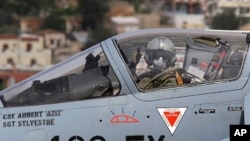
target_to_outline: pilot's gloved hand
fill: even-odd
[[[185,70],[181,68],[176,71],[181,75],[181,77],[184,85],[185,84],[192,84],[201,82],[203,81],[199,78],[185,71]]]
[[[192,84],[202,82],[199,78],[192,75],[186,72],[184,73],[182,73],[182,77],[184,85],[185,84]]]

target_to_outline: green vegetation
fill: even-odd
[[[44,13],[49,13],[53,10],[55,6],[53,2],[50,1],[52,0],[38,0],[40,1],[34,0],[24,0],[26,1],[20,0],[1,0],[0,3],[0,8],[1,13],[9,14],[10,12],[12,15],[21,16],[39,16]]]
[[[62,17],[63,16],[55,15],[49,15],[45,20],[42,27],[42,28],[46,29],[45,28],[53,29],[64,32],[65,30],[65,26],[64,21]]]
[[[217,15],[213,18],[212,27],[214,29],[233,30],[237,30],[239,26],[239,20],[240,22],[239,18],[237,18],[235,14],[233,9],[228,9],[226,10],[222,13]]]
[[[91,41],[86,44],[91,45],[101,41],[111,36],[111,30],[105,26],[105,16],[109,9],[108,4],[111,0],[79,0],[79,6],[75,8],[73,7],[61,8],[56,6],[53,0],[39,0],[41,1],[33,0],[24,0],[26,1],[18,0],[0,0],[0,16],[8,16],[10,20],[0,20],[0,33],[18,33],[19,23],[13,19],[17,19],[21,17],[40,17],[44,18],[44,22],[42,27],[43,29],[48,28],[57,30],[61,31],[65,31],[65,23],[63,17],[68,16],[82,16],[83,21],[82,24],[82,29],[89,31]]]
[[[19,26],[18,19],[21,17],[41,17],[45,20],[42,28],[49,28],[61,31],[65,31],[65,23],[63,17],[76,16],[81,16],[82,18],[81,29],[88,31],[91,39],[87,46],[94,44],[112,36],[110,28],[106,26],[106,13],[110,10],[108,5],[110,2],[119,1],[117,0],[79,0],[79,6],[77,7],[70,6],[66,8],[61,8],[55,5],[54,0],[0,0],[0,33],[17,33]],[[222,13],[215,16],[211,25],[212,29],[226,29],[233,30],[238,29],[239,26],[244,24],[248,20],[238,18],[235,14],[233,9],[227,9]],[[144,6],[142,6],[145,0],[122,0],[128,2],[134,6],[136,13],[151,13],[150,9]],[[167,23],[167,19],[161,19],[161,24]]]

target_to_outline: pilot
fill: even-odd
[[[163,37],[157,37],[153,39],[148,43],[147,48],[144,54],[140,52],[141,56],[140,60],[138,61],[137,59],[136,70],[137,82],[140,88],[142,89],[146,89],[171,86],[181,85],[184,83],[188,83],[191,81],[185,77],[182,77],[185,75],[185,71],[181,68],[177,67],[175,67],[176,59],[176,55],[174,45],[171,40],[167,38],[162,36]],[[138,49],[137,52],[138,54]]]

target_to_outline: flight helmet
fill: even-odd
[[[154,65],[152,66],[156,69],[164,69],[175,65],[176,60],[174,44],[173,45],[172,41],[167,38],[162,36],[163,37],[157,37],[153,39],[148,43],[146,52],[145,59],[149,66],[150,65]]]

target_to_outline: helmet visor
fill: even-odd
[[[173,56],[173,54],[168,51],[160,50],[151,50],[153,51],[148,51],[148,56],[149,60],[158,60],[161,56],[163,59],[164,60],[172,60]]]
[[[174,58],[174,56],[171,52],[163,50],[149,50],[147,53],[147,57],[149,65],[152,65],[154,61],[159,60],[161,58],[166,64],[166,66],[170,66],[173,62],[172,61]]]

